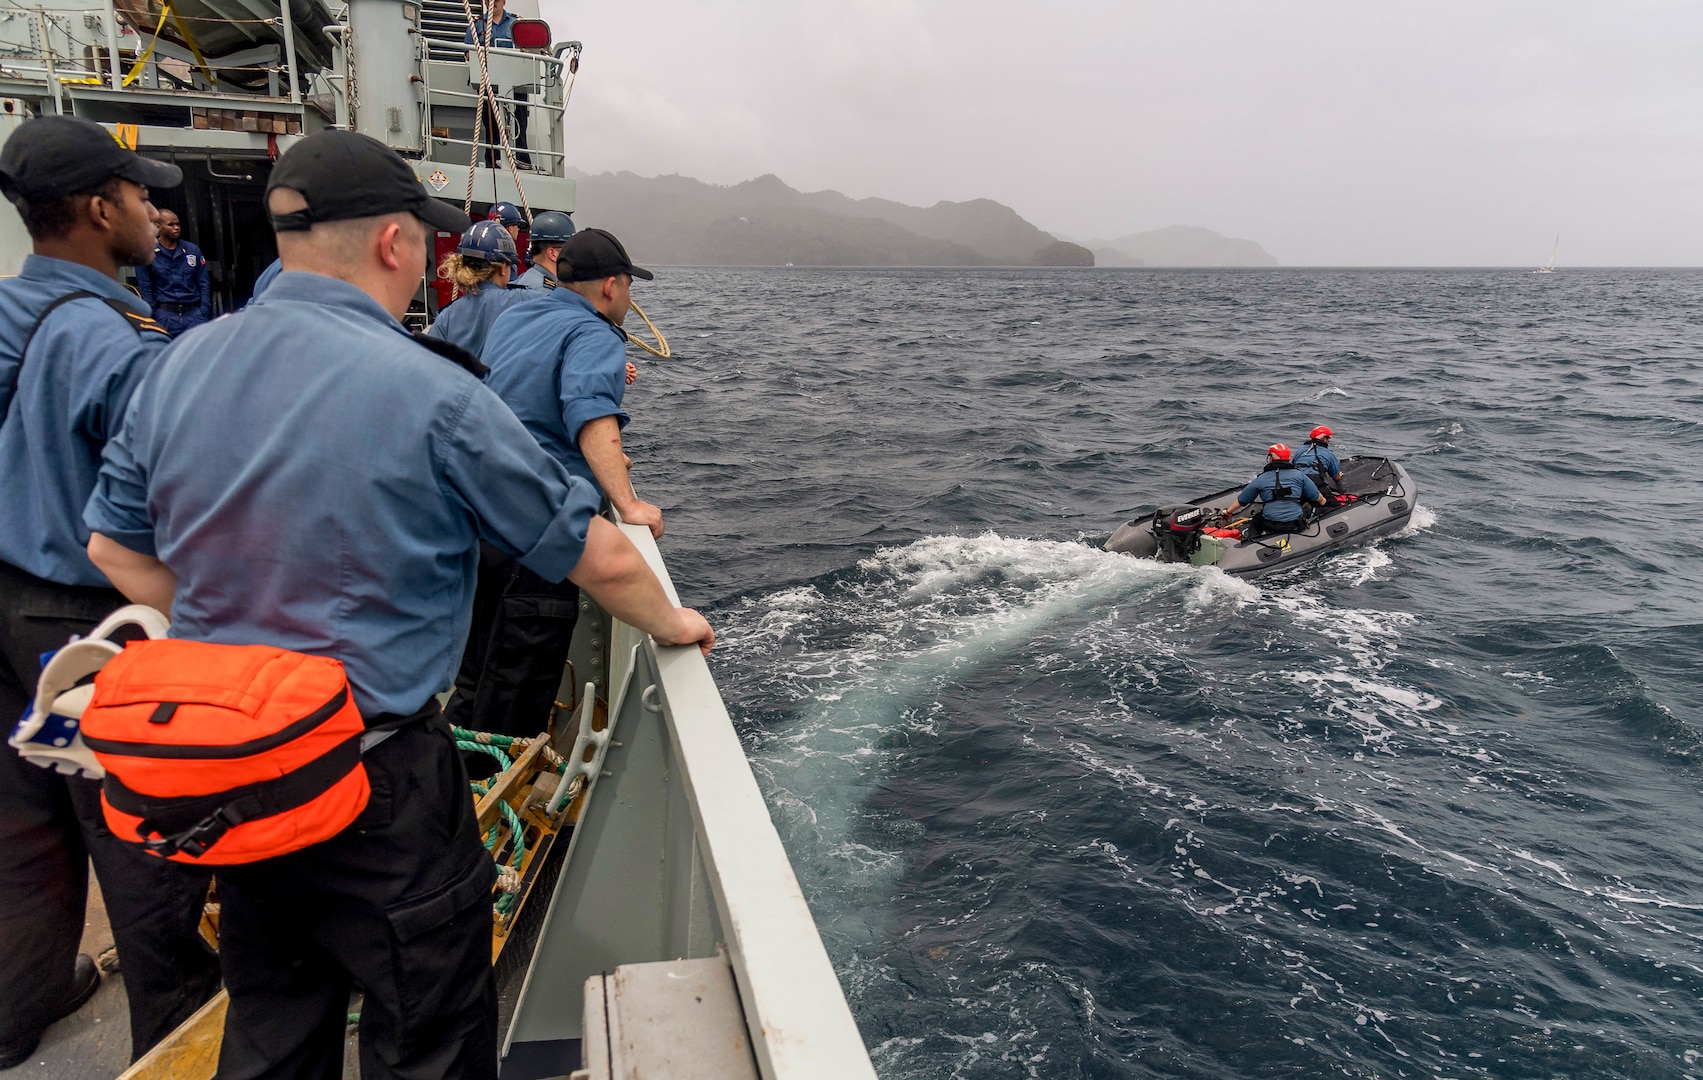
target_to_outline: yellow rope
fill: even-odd
[[[635,335],[629,335],[629,340],[657,357],[665,359],[671,357],[671,350],[666,338],[636,301],[631,301],[631,308],[643,321],[653,335],[658,345],[653,346]]]
[[[212,73],[193,34],[185,24],[184,20],[173,11],[173,20],[181,36],[190,49],[204,75],[207,79],[211,88],[217,91],[217,82]],[[169,9],[171,5],[169,1],[162,6]]]
[[[185,20],[176,13],[170,0],[162,4],[160,17],[146,50],[135,62],[122,81],[121,86],[128,86],[140,76],[155,49],[168,17],[172,19],[183,39],[190,49],[211,87],[217,89],[217,83],[194,36],[185,24]]]
[[[159,21],[152,35],[148,48],[142,55],[138,57],[129,73],[124,78],[121,85],[127,87],[139,77],[143,71],[147,62],[152,55],[166,21],[171,13],[171,5],[169,0],[162,7]]]

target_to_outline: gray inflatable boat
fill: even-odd
[[[1264,535],[1245,540],[1209,534],[1219,511],[1231,505],[1241,490],[1241,485],[1182,504],[1163,507],[1120,526],[1105,543],[1105,550],[1169,562],[1186,562],[1199,566],[1215,566],[1232,575],[1253,577],[1311,561],[1325,554],[1403,529],[1408,523],[1418,499],[1418,490],[1404,468],[1386,457],[1359,456],[1342,459],[1341,491],[1351,499],[1315,510],[1304,532]]]

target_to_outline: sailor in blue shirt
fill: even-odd
[[[0,560],[45,580],[73,586],[111,587],[105,576],[89,561],[81,507],[95,484],[103,446],[118,430],[131,396],[153,359],[169,340],[164,330],[141,310],[133,294],[103,272],[82,263],[37,253],[27,256],[19,276],[0,281],[0,401],[5,419],[0,429],[0,553]]]
[[[658,537],[662,532],[662,512],[634,495],[619,434],[628,417],[620,405],[632,373],[625,359],[626,336],[619,325],[627,313],[632,276],[653,277],[649,272],[633,266],[617,239],[601,230],[588,230],[570,238],[557,265],[568,281],[503,312],[487,337],[482,356],[491,367],[487,384],[500,395],[545,450],[573,474],[598,486],[628,523],[648,525]],[[571,639],[577,612],[577,592],[533,575],[498,550],[482,550],[472,632],[445,714],[457,725],[520,735],[517,719],[547,712],[561,678],[561,659]]]
[[[456,253],[442,259],[438,276],[454,284],[461,294],[440,311],[428,332],[430,336],[448,341],[477,356],[482,349],[490,326],[503,311],[528,295],[527,291],[510,285],[509,278],[517,259],[516,248],[507,231],[496,221],[477,222],[463,235]]]
[[[1304,503],[1324,505],[1325,501],[1311,477],[1291,464],[1291,449],[1280,442],[1269,447],[1265,469],[1245,487],[1224,513],[1230,516],[1244,506],[1260,504],[1255,512],[1255,532],[1281,533],[1302,531],[1308,525]]]
[[[529,236],[528,257],[533,265],[518,279],[517,284],[523,288],[539,291],[553,290],[558,284],[556,273],[562,246],[574,235],[576,228],[569,214],[558,211],[543,211],[534,218]]]
[[[282,271],[282,260],[276,257],[260,274],[256,279],[251,294],[251,300],[260,296],[273,282]]]
[[[153,316],[174,336],[205,322],[211,317],[210,282],[205,257],[196,245],[181,238],[182,229],[177,215],[168,209],[160,212],[157,241],[151,264],[137,269],[137,285],[144,301],[150,306]]]
[[[635,277],[651,281],[652,272],[633,266],[619,240],[603,229],[589,229],[576,233],[563,248],[560,259],[561,287],[505,311],[492,328],[481,356],[491,370],[486,379],[548,453],[577,476],[593,481],[627,523],[647,525],[657,537],[663,535],[660,509],[635,497],[619,435],[630,419],[621,407],[627,379],[626,335],[621,326],[630,308],[630,283]]]
[[[141,159],[89,120],[51,116],[21,124],[0,153],[0,188],[21,214],[33,246],[18,276],[0,281],[0,720],[7,735],[28,706],[40,674],[41,657],[88,631],[125,600],[88,558],[82,508],[96,482],[103,446],[116,434],[133,394],[168,341],[167,336],[118,280],[121,267],[146,263],[154,253],[156,213],[147,188],[177,186],[179,168]],[[205,899],[209,872],[159,859],[113,836],[102,817],[99,781],[32,765],[10,746],[0,746],[0,1046],[0,1070],[27,1060],[46,1026],[77,1008],[99,985],[94,961],[79,954],[91,860],[102,888],[128,990],[132,1051],[139,1057],[193,1013],[216,990],[220,972],[193,932]]]
[[[230,998],[219,1070],[230,1075],[334,1075],[342,1056],[344,1011],[352,984],[366,992],[360,1035],[363,1077],[450,1076],[495,1080],[497,1064],[496,1006],[490,964],[490,889],[495,875],[467,797],[466,774],[432,694],[449,684],[465,635],[480,539],[553,581],[571,575],[615,614],[668,644],[713,640],[698,614],[673,606],[628,540],[596,513],[596,494],[544,454],[453,346],[437,356],[399,324],[424,275],[429,229],[467,230],[468,218],[430,196],[401,157],[370,138],[334,128],[301,140],[273,168],[267,198],[285,270],[248,308],[175,342],[134,397],[123,431],[108,447],[99,483],[86,511],[92,558],[131,599],[172,610],[174,637],[222,643],[264,643],[341,660],[365,720],[388,731],[361,756],[375,795],[360,819],[333,838],[283,857],[220,868],[221,957]]]
[[[1312,429],[1305,447],[1294,456],[1293,464],[1297,467],[1307,470],[1314,478],[1322,492],[1340,488],[1342,475],[1339,459],[1328,447],[1333,434],[1328,426],[1320,425]]]
[[[517,17],[506,12],[506,0],[486,0],[484,15],[475,17],[464,36],[467,45],[484,44],[491,48],[515,49],[514,30]],[[527,132],[529,117],[528,92],[521,88],[514,88],[511,95],[515,99],[514,121],[508,128],[514,149],[514,164],[522,168],[531,168],[530,158],[527,152]],[[496,130],[496,123],[488,102],[482,102],[484,137],[491,148],[487,152],[487,167],[496,168],[496,147],[502,144]],[[493,84],[492,90],[500,94],[500,89]]]
[[[515,48],[513,30],[517,17],[511,13],[506,13],[506,0],[488,0],[487,6],[490,17],[476,16],[464,36],[465,44],[487,43],[487,26],[489,26],[489,47],[511,49]]]

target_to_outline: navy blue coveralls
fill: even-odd
[[[195,244],[180,239],[175,249],[168,249],[157,243],[152,264],[137,269],[137,285],[144,301],[151,308],[153,316],[173,336],[211,319],[210,282],[205,256]]]
[[[0,723],[8,734],[33,699],[42,654],[57,649],[127,602],[89,560],[82,508],[94,486],[103,447],[116,432],[134,391],[168,340],[126,289],[91,267],[31,254],[17,277],[0,281],[0,500]],[[113,836],[103,821],[98,780],[67,776],[24,762],[12,747],[0,745],[0,1046],[45,1028],[55,1003],[67,1000],[84,922],[90,860],[100,881],[128,992],[133,1057],[144,1053],[197,1009],[218,988],[218,962],[202,945],[197,930],[211,874],[161,859]],[[54,300],[79,291],[93,295],[62,303],[42,317]]]

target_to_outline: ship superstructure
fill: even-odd
[[[580,52],[578,41],[554,41],[533,0],[515,0],[510,10],[523,21],[517,49],[488,49],[485,64],[463,40],[474,5],[455,0],[51,0],[29,5],[15,1],[0,8],[0,141],[25,115],[70,114],[100,122],[143,155],[173,161],[185,170],[182,188],[153,193],[157,205],[174,210],[209,260],[216,313],[239,307],[276,251],[261,201],[272,162],[298,138],[329,126],[353,129],[385,143],[407,158],[435,195],[482,213],[494,201],[573,212],[575,183],[565,175],[564,109]],[[0,224],[0,274],[14,273],[29,245],[14,215]],[[436,290],[423,290],[421,315],[436,311]],[[453,246],[441,236],[435,252]],[[482,93],[494,104],[481,110]]]

